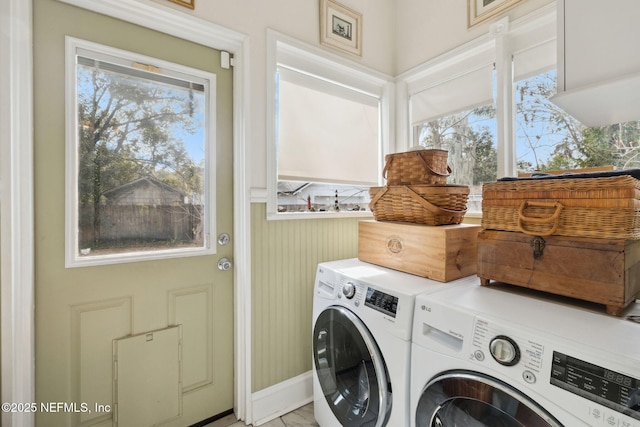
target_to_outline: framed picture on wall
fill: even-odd
[[[169,0],[172,2],[191,9],[195,9],[195,0]]]
[[[362,56],[362,15],[332,0],[320,0],[320,43],[358,56]]]
[[[468,0],[468,26],[469,28],[475,25],[499,14],[513,7],[524,0]]]

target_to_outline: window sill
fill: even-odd
[[[373,215],[371,211],[342,211],[338,212],[329,211],[325,212],[290,212],[292,213],[285,212],[279,213],[267,212],[267,220],[289,220],[312,219],[327,219],[350,218],[365,218],[372,219]]]

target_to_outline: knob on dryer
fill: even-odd
[[[343,285],[343,286],[342,290],[343,294],[347,299],[351,299],[355,296],[356,290],[355,286],[352,282],[348,282]]]
[[[493,338],[490,343],[490,352],[494,359],[499,363],[506,366],[512,366],[518,363],[520,359],[520,351],[518,346],[515,341],[508,337],[503,335],[500,335]]]

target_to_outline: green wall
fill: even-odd
[[[311,323],[314,280],[317,264],[326,261],[357,257],[357,218],[286,220],[266,221],[266,203],[254,203],[251,210],[252,220],[251,230],[252,240],[252,391],[258,391],[306,372],[312,369],[311,336]]]

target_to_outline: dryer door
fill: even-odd
[[[342,426],[361,426],[380,427],[385,425],[391,409],[391,386],[385,364],[379,349],[367,327],[354,313],[344,307],[332,306],[320,313],[314,327],[313,350],[316,373],[325,398],[333,413]]]
[[[454,426],[477,427],[562,427],[560,423],[542,407],[517,390],[498,380],[476,372],[460,371],[451,371],[439,375],[428,383],[421,396],[416,411],[416,427],[441,427]]]

